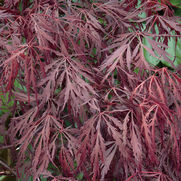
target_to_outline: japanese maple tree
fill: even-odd
[[[0,117],[0,133],[5,137],[0,149],[10,148],[12,155],[11,161],[15,163],[6,167],[19,178],[33,176],[33,180],[40,180],[40,175],[51,180],[82,180],[121,181],[140,180],[177,181],[181,180],[181,142],[181,76],[180,67],[181,57],[179,53],[181,30],[181,18],[174,15],[174,6],[170,1],[164,0],[158,1],[152,0],[32,0],[4,0],[0,8],[0,89],[1,93],[0,104],[1,108]],[[169,53],[171,43],[174,54]]]

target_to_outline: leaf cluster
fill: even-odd
[[[180,45],[181,30],[180,17],[174,15],[172,4],[166,0],[157,1],[137,0],[97,0],[32,0],[28,1],[16,0],[5,0],[0,9],[0,91],[2,96],[0,103],[1,108],[0,127],[1,132],[6,138],[5,145],[11,144],[15,155],[12,159],[15,163],[14,167],[17,171],[17,177],[21,178],[23,174],[32,175],[34,180],[38,180],[42,176],[47,177],[52,180],[122,180],[168,180],[181,180],[180,164],[181,160],[180,142],[181,136],[181,89],[180,58],[176,47]],[[175,46],[173,54],[169,52],[170,41]],[[4,103],[9,107],[3,111]]]

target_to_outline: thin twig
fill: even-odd
[[[16,176],[16,172],[11,169],[8,165],[1,160],[0,159],[0,164],[4,167],[6,168],[12,173]]]
[[[7,149],[13,147],[15,145],[2,145],[4,146],[0,146],[0,150],[5,149]]]

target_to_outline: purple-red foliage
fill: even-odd
[[[180,40],[181,32],[180,19],[174,15],[169,3],[165,0],[160,3],[155,0],[140,0],[141,6],[137,6],[139,0],[100,0],[96,1],[82,0],[78,1],[38,0],[31,1],[5,0],[3,6],[0,7],[0,80],[1,90],[5,93],[9,92],[9,98],[14,100],[14,105],[11,110],[11,117],[7,133],[4,125],[8,116],[1,117],[1,128],[5,133],[9,141],[18,150],[12,154],[17,154],[16,166],[19,177],[23,173],[33,176],[35,181],[41,174],[53,180],[75,180],[81,172],[85,180],[121,180],[152,180],[177,181],[181,180],[181,148],[180,144],[181,132],[181,78],[179,72],[171,71],[164,67],[159,69],[146,61],[144,54],[145,49],[152,56],[167,61],[177,71],[167,51],[169,38],[175,37],[176,42]],[[143,43],[144,38],[150,43],[151,48]],[[145,19],[138,16],[143,12],[147,13]],[[164,15],[159,15],[161,10]]]

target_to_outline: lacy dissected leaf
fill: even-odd
[[[157,160],[155,153],[156,149],[158,149],[158,144],[165,142],[170,145],[169,139],[174,141],[171,147],[176,154],[172,159],[175,159],[175,162],[179,169],[180,165],[179,161],[180,159],[180,149],[178,144],[178,140],[180,129],[179,125],[180,125],[178,121],[180,116],[178,113],[180,113],[180,96],[181,94],[180,89],[177,89],[177,81],[180,81],[180,78],[174,73],[169,72],[166,68],[154,71],[156,72],[135,89],[134,94],[136,96],[141,97],[142,101],[139,106],[141,110],[142,116],[142,131],[144,132],[145,140],[148,146],[150,154],[150,160],[155,161]],[[168,94],[167,90],[171,88],[173,90]],[[170,137],[168,140],[168,132]],[[158,81],[158,77],[161,79]]]
[[[163,0],[158,1],[136,0],[124,0],[120,1],[110,0],[87,1],[83,0],[39,0],[29,1],[15,0],[5,0],[0,2],[0,89],[2,93],[0,103],[0,126],[4,144],[0,147],[10,147],[12,164],[8,164],[21,180],[33,179],[34,181],[43,179],[52,180],[86,180],[90,181],[105,180],[181,180],[180,170],[181,101],[181,84],[179,60],[181,29],[179,17],[174,16],[175,7],[173,1]]]
[[[92,78],[91,78],[89,74],[90,74],[89,70],[85,68],[79,63],[72,59],[66,58],[62,58],[51,64],[51,66],[48,66],[44,69],[46,69],[47,77],[41,81],[38,85],[39,86],[45,86],[45,88],[42,95],[42,100],[43,102],[47,102],[54,94],[56,90],[59,90],[56,95],[55,99],[58,100],[57,104],[59,108],[59,109],[63,110],[70,99],[72,101],[71,106],[74,112],[74,114],[77,114],[80,107],[82,105],[85,103],[90,102],[88,101],[94,97],[92,96],[96,96],[96,92],[95,92],[93,87],[84,80],[83,79],[83,78],[89,81],[94,82]],[[48,68],[51,67],[55,67],[54,70]]]
[[[122,136],[121,132],[122,130],[122,126],[121,121],[114,117],[109,115],[109,113],[103,112],[95,116],[88,120],[86,124],[83,127],[83,129],[79,139],[80,141],[80,145],[79,152],[81,155],[81,160],[83,161],[89,155],[85,154],[91,151],[90,160],[92,164],[94,176],[93,174],[93,180],[95,180],[99,178],[100,172],[100,163],[102,166],[101,173],[103,174],[102,179],[104,178],[108,171],[114,156],[115,155],[110,152],[114,147],[114,152],[119,151],[121,155],[125,159],[129,157],[128,151],[124,145],[123,144]],[[108,139],[108,138],[112,140],[112,147],[108,146],[110,145],[104,142]],[[95,133],[95,130],[97,130],[97,133]],[[90,136],[91,140],[89,138]]]
[[[17,123],[12,132],[13,133],[12,138],[13,139],[14,139],[16,134],[20,135],[20,140],[16,140],[16,144],[20,147],[20,158],[23,158],[25,155],[25,153],[29,148],[34,156],[32,161],[32,165],[31,171],[34,176],[34,179],[38,178],[40,174],[42,174],[45,169],[47,169],[49,162],[53,162],[56,150],[56,142],[59,134],[62,134],[64,129],[62,123],[59,121],[53,116],[44,111],[44,113],[41,118],[37,119],[36,116],[38,109],[37,108],[33,109],[21,116],[17,117],[14,121],[11,126],[15,123]],[[18,161],[21,162],[21,159]],[[20,123],[24,123],[23,125]]]

